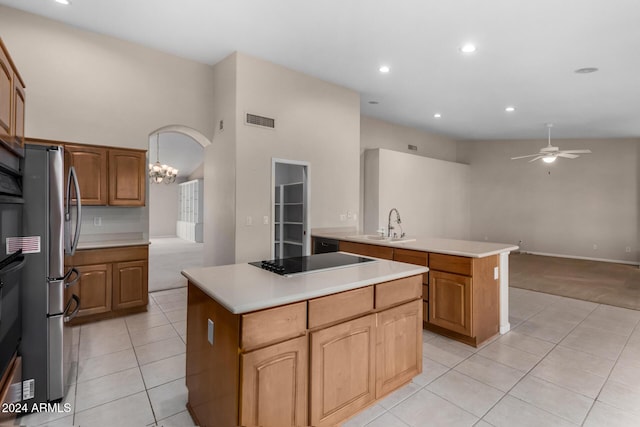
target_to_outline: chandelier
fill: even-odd
[[[152,183],[161,184],[159,183],[171,184],[175,181],[179,170],[165,164],[161,164],[159,161],[159,132],[157,135],[157,156],[155,164],[149,163],[148,170],[148,175]]]

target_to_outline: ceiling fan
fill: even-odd
[[[551,129],[554,125],[550,123],[546,125],[548,129],[548,145],[541,149],[539,153],[524,156],[512,157],[511,160],[533,157],[529,162],[532,162],[541,159],[546,163],[553,163],[557,157],[572,159],[579,157],[579,154],[588,154],[592,153],[590,149],[572,150],[560,150],[559,147],[555,147],[551,145]]]

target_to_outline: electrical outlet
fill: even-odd
[[[340,221],[346,221],[347,217],[347,215],[345,214],[340,214]]]
[[[593,250],[597,250],[597,244],[594,243],[593,246]]]
[[[267,216],[263,216],[263,225],[268,225],[269,223],[269,217]]]
[[[494,279],[497,280],[499,279],[499,267],[495,266],[497,267],[494,267]]]
[[[630,253],[631,251],[631,247],[627,246],[625,249],[625,252]]]
[[[102,225],[102,217],[94,217],[93,220],[94,226],[99,227],[103,226]]]
[[[487,241],[488,241],[488,236],[484,236],[484,240]]]
[[[246,219],[246,226],[252,226],[252,218],[251,216],[247,216]]]
[[[352,219],[353,215],[354,214],[350,211],[347,212],[347,217],[348,219]]]

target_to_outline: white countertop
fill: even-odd
[[[340,240],[406,249],[460,256],[476,258],[481,258],[506,252],[516,251],[518,246],[508,244],[487,242],[436,238],[421,236],[407,236],[416,240],[402,243],[380,241],[353,237],[362,233],[350,232],[329,232],[314,230],[311,236],[330,238]]]
[[[80,241],[78,244],[78,250],[94,249],[99,249],[115,247],[137,246],[144,245],[149,245],[150,243],[148,239],[143,238],[142,233],[124,233],[102,234],[84,235],[81,233]]]
[[[429,270],[425,267],[384,260],[378,260],[366,263],[284,277],[248,264],[238,264],[183,270],[182,274],[204,292],[217,301],[234,314],[240,314],[359,288],[374,284],[424,273]]]

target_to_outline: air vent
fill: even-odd
[[[416,151],[418,150],[417,146],[413,145],[408,145],[408,149],[412,151]]]
[[[264,127],[274,129],[275,127],[275,119],[256,115],[247,113],[246,116],[246,124]]]

